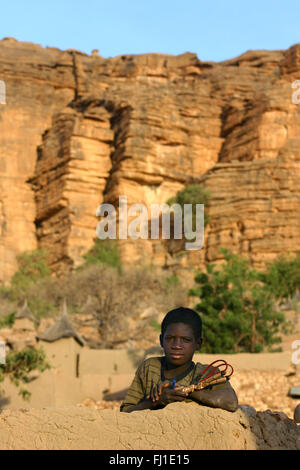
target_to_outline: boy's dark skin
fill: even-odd
[[[189,394],[176,390],[171,389],[169,380],[177,376],[187,370],[191,365],[193,356],[196,350],[200,350],[202,342],[201,338],[196,339],[193,330],[188,324],[182,323],[170,323],[167,328],[162,338],[160,334],[160,343],[164,350],[166,359],[166,366],[164,374],[167,381],[157,386],[153,387],[147,398],[136,405],[132,405],[126,412],[148,409],[157,409],[162,408],[171,403],[177,401],[183,401],[187,396],[196,402],[213,407],[221,408],[233,412],[238,408],[238,399],[232,387],[226,389],[214,390],[199,390]]]

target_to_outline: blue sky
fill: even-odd
[[[176,55],[188,51],[196,53],[201,60],[220,61],[235,57],[250,49],[287,49],[292,45],[300,42],[300,0],[239,0],[215,0],[211,2],[198,0],[46,0],[0,0],[0,39],[9,36],[22,41],[28,41],[61,49],[75,48],[89,54],[96,48],[103,57],[112,57],[117,55],[156,52]]]

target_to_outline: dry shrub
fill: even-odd
[[[1,298],[0,296],[0,317],[2,318],[7,316],[14,312],[16,312],[18,307],[16,302],[12,302],[4,298]]]
[[[38,280],[29,287],[27,294],[29,303],[33,306],[35,315],[39,317],[56,316],[61,312],[64,300],[66,300],[69,314],[75,314],[80,311],[84,312],[84,306],[89,298],[92,302],[91,310],[98,324],[102,347],[113,347],[115,343],[129,336],[134,320],[139,320],[139,316],[148,307],[153,307],[160,313],[164,313],[177,306],[184,305],[186,301],[186,289],[168,283],[168,273],[156,272],[150,267],[124,267],[121,272],[112,267],[99,263],[87,266],[83,269],[72,273],[63,278],[46,278]]]
[[[89,297],[94,300],[95,310],[95,315],[99,323],[102,347],[110,347],[116,342],[129,336],[130,324],[129,319],[138,319],[140,314],[149,306],[155,307],[158,312],[164,313],[173,307],[185,304],[186,292],[178,288],[165,289],[164,284],[165,276],[159,276],[148,267],[136,268],[125,268],[120,272],[113,268],[101,265],[93,265],[70,277],[65,288],[66,299],[70,301],[74,307],[83,306]]]

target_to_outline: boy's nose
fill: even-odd
[[[172,346],[176,348],[180,348],[182,347],[182,343],[179,337],[178,339],[174,339],[173,344]]]

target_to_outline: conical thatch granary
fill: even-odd
[[[66,301],[64,301],[62,314],[55,323],[37,336],[38,341],[43,347],[46,353],[48,359],[53,367],[59,368],[68,374],[77,377],[79,376],[79,364],[80,350],[85,344],[84,340],[75,329],[70,321],[67,309]]]
[[[89,294],[85,304],[82,306],[79,312],[82,314],[89,315],[95,315],[95,313],[97,309],[97,304],[96,300],[91,297]]]
[[[82,347],[85,343],[84,340],[75,329],[71,323],[67,310],[66,302],[64,299],[63,310],[61,315],[55,324],[54,324],[48,328],[43,332],[37,336],[39,340],[42,340],[48,342],[53,342],[58,340],[62,338],[74,338]]]
[[[16,330],[22,330],[32,331],[36,330],[34,324],[35,320],[28,306],[27,299],[26,299],[23,306],[22,307],[15,316],[14,318],[14,322],[13,329]]]

